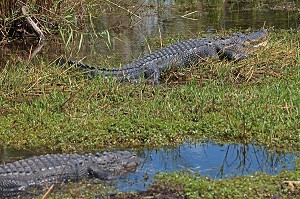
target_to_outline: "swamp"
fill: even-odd
[[[300,198],[300,112],[300,43],[300,0],[153,0],[83,0],[67,1],[53,0],[33,1],[1,0],[0,8],[0,165],[38,155],[60,153],[80,153],[113,150],[131,150],[136,152],[143,160],[135,172],[107,181],[89,179],[73,183],[55,185],[53,190],[38,190],[37,198]],[[105,78],[100,75],[92,78],[74,66],[56,64],[58,59],[74,60],[101,68],[117,68],[177,42],[193,38],[204,38],[215,39],[240,32],[250,33],[262,29],[267,29],[269,33],[266,44],[255,50],[252,56],[238,61],[206,59],[199,64],[167,70],[162,75],[162,82],[157,86],[144,81],[137,83],[121,82],[113,78]]]

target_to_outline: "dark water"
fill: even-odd
[[[232,177],[236,175],[254,174],[256,172],[262,172],[270,174],[276,174],[283,170],[294,170],[295,164],[295,159],[300,156],[298,153],[290,154],[282,154],[268,151],[263,147],[258,147],[251,144],[247,145],[239,145],[235,144],[231,145],[215,145],[211,143],[200,143],[198,144],[185,144],[176,148],[153,150],[143,150],[139,151],[139,154],[144,160],[135,173],[131,173],[118,179],[115,184],[119,191],[144,190],[152,183],[152,179],[154,175],[160,172],[166,172],[183,171],[202,175],[206,175],[212,178],[219,178]],[[7,150],[1,154],[0,153],[1,162],[11,162],[23,158],[30,157],[37,152],[27,152],[21,151]]]
[[[79,59],[86,57],[85,62],[91,63],[95,65],[99,62],[99,54],[104,55],[118,54],[124,63],[149,53],[148,42],[149,38],[155,38],[159,37],[163,40],[166,38],[171,38],[177,35],[185,35],[189,38],[198,37],[211,37],[217,32],[222,32],[223,30],[234,29],[237,31],[243,31],[247,29],[271,28],[275,30],[282,29],[286,30],[299,28],[300,20],[300,0],[287,0],[283,1],[279,0],[270,1],[264,0],[244,1],[204,0],[200,1],[192,0],[185,1],[175,0],[128,0],[127,3],[121,4],[122,8],[107,2],[112,11],[101,12],[96,10],[93,15],[92,20],[86,19],[79,34],[73,33],[74,39],[70,41],[70,45],[67,54],[77,55]],[[47,34],[47,39],[39,55],[53,60],[65,52],[65,47],[59,35],[54,38],[50,38]],[[11,43],[0,49],[0,61],[1,65],[5,65],[7,54],[16,53],[25,59],[27,58],[34,46],[30,44],[21,45],[20,42],[15,45]],[[106,36],[102,37],[98,35],[105,30],[108,30],[110,34],[111,46],[108,48]],[[82,44],[79,51],[78,47],[81,39],[81,33],[84,33]],[[64,39],[68,39],[67,33]]]
[[[294,1],[290,0],[282,1],[233,1],[215,0],[189,1],[155,0],[140,1],[133,7],[128,7],[133,14],[120,10],[118,16],[114,13],[106,13],[95,19],[94,23],[96,32],[100,32],[107,29],[110,30],[112,41],[111,50],[108,49],[103,41],[94,42],[92,38],[87,46],[83,46],[82,51],[87,58],[87,61],[97,65],[97,54],[108,55],[115,53],[119,55],[125,63],[126,62],[149,53],[147,41],[149,37],[171,38],[177,35],[186,35],[190,38],[199,36],[206,37],[212,37],[215,33],[230,29],[236,29],[236,31],[243,31],[247,29],[259,29],[263,27],[270,28],[275,30],[282,29],[288,30],[298,28],[300,23],[299,15],[300,11],[300,1]]]

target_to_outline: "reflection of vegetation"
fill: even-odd
[[[275,152],[271,152],[264,148],[259,149],[251,144],[252,145],[228,145],[226,150],[226,154],[217,176],[219,178],[226,177],[226,170],[230,169],[236,171],[240,174],[245,174],[251,172],[255,169],[258,172],[264,172],[267,167],[271,170],[276,168],[278,164],[283,163],[284,159],[284,154],[279,154]],[[257,168],[255,168],[251,165],[257,165]],[[237,168],[232,168],[234,164]],[[253,169],[250,172],[249,169]]]

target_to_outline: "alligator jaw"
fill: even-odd
[[[262,46],[263,46],[263,47],[267,45],[268,40],[264,41],[253,46],[254,48],[258,48]]]
[[[257,48],[262,46],[266,46],[268,37],[269,37],[269,34],[267,30],[266,29],[262,29],[262,30],[252,33],[248,35],[247,36],[247,45],[245,46],[250,46],[254,48]]]

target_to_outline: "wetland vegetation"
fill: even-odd
[[[137,84],[122,84],[112,79],[95,78],[91,79],[73,68],[56,66],[55,60],[61,56],[83,58],[95,65],[115,66],[141,56],[147,51],[152,51],[180,40],[199,36],[218,37],[240,30],[248,32],[243,27],[249,28],[249,23],[233,28],[227,29],[227,24],[223,29],[215,25],[230,8],[234,10],[245,1],[231,1],[226,4],[222,1],[216,1],[220,10],[216,11],[212,17],[209,13],[192,13],[202,5],[211,6],[209,1],[198,1],[163,3],[143,4],[139,1],[106,1],[45,1],[27,2],[31,13],[35,16],[47,38],[41,53],[29,60],[27,60],[36,43],[28,43],[28,39],[22,37],[28,33],[26,27],[21,28],[27,32],[16,37],[12,33],[19,33],[15,27],[16,20],[20,19],[19,7],[11,1],[2,1],[0,28],[1,32],[0,97],[0,144],[5,148],[10,148],[37,151],[44,153],[84,151],[119,148],[129,149],[156,148],[179,145],[185,142],[241,143],[243,144],[254,143],[275,151],[292,152],[300,150],[299,114],[300,102],[299,94],[300,62],[299,30],[297,26],[278,28],[271,27],[273,22],[265,24],[271,32],[267,45],[256,51],[254,56],[236,63],[227,61],[209,60],[200,65],[184,68],[164,74],[164,83],[158,86],[152,86],[145,83]],[[192,198],[275,197],[289,198],[299,195],[299,188],[287,189],[282,186],[284,180],[299,180],[299,168],[292,172],[284,171],[274,176],[261,173],[219,180],[188,173],[160,174],[150,189],[146,192],[134,193],[131,197],[149,196],[154,194],[157,198],[162,194]],[[181,19],[186,14],[190,17],[200,18],[210,16],[209,24],[217,28],[199,32],[196,24],[184,32],[179,28],[178,33],[170,34],[171,30],[157,29],[144,37],[143,45],[132,51],[128,50],[120,53],[125,47],[118,51],[115,45],[123,38],[120,34],[135,28],[140,14],[138,8],[151,8],[157,5],[160,13],[167,6],[179,13],[180,19],[192,24],[193,19]],[[274,1],[271,6],[265,1],[251,1],[251,12],[255,17],[269,9],[287,11],[294,16],[299,16],[299,1]],[[88,184],[63,185],[69,187],[65,197],[94,197],[96,193],[110,198],[129,197],[121,194],[107,196],[107,190]],[[96,16],[98,12],[106,13],[114,13],[113,23],[105,18],[106,15]],[[259,22],[250,28],[264,27],[263,19],[254,17]],[[297,19],[287,19],[281,12],[283,19],[296,24]],[[99,27],[94,25],[101,20],[106,21]],[[167,20],[162,22],[171,26],[173,22]],[[61,197],[60,193],[51,197]],[[236,19],[238,24],[242,23],[240,19]],[[187,31],[198,31],[191,33]]]

